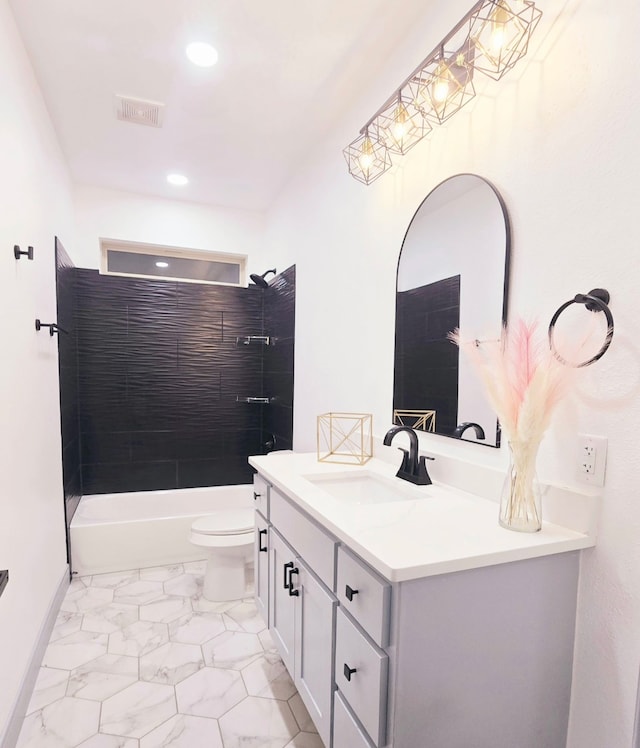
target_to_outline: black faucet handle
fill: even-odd
[[[403,453],[403,458],[402,463],[398,471],[407,472],[411,472],[411,462],[409,450],[400,447],[397,448]]]
[[[418,478],[420,482],[419,485],[430,485],[432,482],[427,470],[426,463],[427,458],[428,459],[434,462],[435,458],[423,455],[419,457],[418,464]]]

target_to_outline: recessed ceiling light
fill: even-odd
[[[187,185],[189,181],[187,177],[183,175],[175,173],[167,175],[167,181],[171,184],[177,186],[182,186]]]
[[[169,263],[164,261],[158,261],[154,264],[159,268],[167,268],[169,267]]]
[[[192,63],[201,67],[210,67],[216,64],[218,60],[218,52],[212,45],[202,42],[192,42],[186,48],[186,52],[187,56]]]

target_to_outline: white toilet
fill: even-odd
[[[247,562],[251,559],[255,534],[255,520],[253,508],[221,509],[194,521],[191,527],[190,540],[194,545],[207,549],[208,553],[204,582],[203,594],[206,599],[214,602],[240,599],[246,596],[246,586],[245,569]]]

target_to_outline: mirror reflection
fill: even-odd
[[[462,174],[447,179],[435,188],[420,205],[408,227],[401,249],[397,275],[393,418],[396,424],[491,446],[499,446],[498,420],[483,395],[482,388],[470,362],[448,338],[448,333],[459,327],[463,340],[485,341],[499,339],[506,312],[510,242],[508,218],[503,201],[493,186],[478,175]]]

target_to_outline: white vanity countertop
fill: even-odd
[[[428,576],[515,561],[581,549],[595,545],[595,538],[545,521],[539,533],[522,533],[504,529],[498,525],[498,504],[468,493],[439,484],[417,487],[394,477],[398,467],[373,457],[362,467],[318,462],[315,454],[274,452],[268,455],[250,457],[249,462],[260,474],[340,540],[349,546],[383,576],[394,583]],[[349,504],[335,498],[304,477],[359,472],[369,472],[398,481],[400,489],[427,494],[424,498],[373,504]]]

